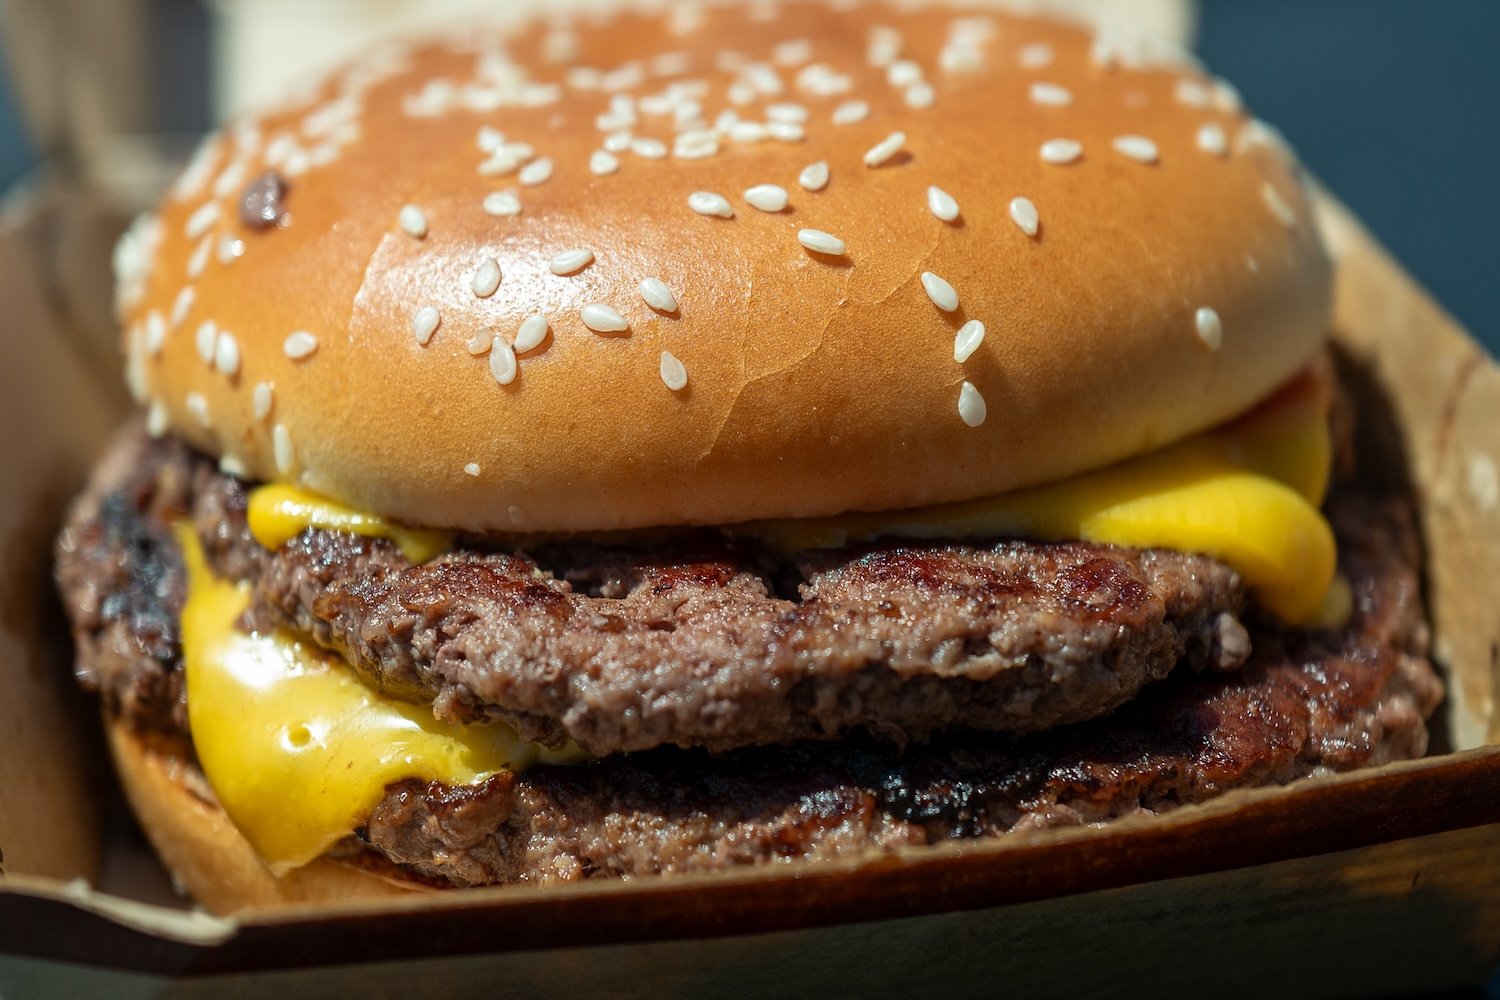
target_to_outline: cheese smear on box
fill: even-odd
[[[249,587],[214,577],[189,526],[178,528],[190,580],[182,630],[190,722],[201,766],[225,811],[275,871],[307,863],[362,825],[391,782],[412,778],[462,786],[539,762],[574,762],[584,758],[574,746],[552,751],[520,740],[504,724],[458,725],[435,721],[429,707],[388,698],[366,685],[339,658],[289,634],[250,635],[236,625],[249,601]],[[1113,467],[1059,483],[983,499],[913,511],[759,523],[736,528],[788,550],[891,537],[953,539],[1004,536],[1083,541],[1197,552],[1215,557],[1238,571],[1262,606],[1292,625],[1334,625],[1347,615],[1349,594],[1335,584],[1335,542],[1317,507],[1326,491],[1331,452],[1324,395],[1306,382],[1231,424]],[[410,529],[289,486],[272,484],[253,491],[249,509],[250,529],[260,543],[274,550],[310,526],[391,539],[414,563],[434,558],[452,545],[448,533]]]

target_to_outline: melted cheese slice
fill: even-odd
[[[1335,625],[1347,615],[1349,602],[1335,587],[1336,551],[1333,533],[1318,509],[1326,491],[1332,452],[1327,420],[1327,387],[1314,376],[1303,376],[1245,417],[1152,453],[1061,482],[966,502],[902,511],[751,523],[733,529],[791,551],[888,538],[954,539],[988,537],[1020,537],[1054,541],[1079,540],[1141,548],[1162,548],[1211,555],[1239,572],[1262,607],[1291,625]],[[409,529],[289,486],[269,485],[253,491],[249,512],[251,531],[262,544],[274,550],[310,525],[393,539],[415,563],[444,552],[452,537],[444,533]]]
[[[408,528],[397,525],[379,516],[346,506],[295,487],[282,484],[269,484],[255,489],[251,494],[247,514],[248,523],[253,536],[266,548],[274,551],[309,527],[339,531],[392,540],[412,563],[426,562],[451,548],[453,537],[449,532]]]
[[[1290,625],[1331,625],[1347,614],[1348,602],[1334,586],[1337,553],[1333,533],[1318,509],[1326,491],[1332,450],[1327,421],[1328,396],[1322,384],[1304,377],[1252,412],[1213,431],[1099,471],[1056,483],[977,500],[909,511],[753,524],[743,529],[790,550],[896,537],[939,539],[1009,536],[1058,541],[1074,539],[1141,548],[1162,548],[1210,555],[1240,572],[1260,605]]]
[[[360,681],[339,659],[285,634],[251,635],[237,625],[249,601],[248,586],[229,583],[212,575],[192,528],[183,524],[177,531],[188,573],[188,598],[183,612],[182,635],[190,728],[202,770],[225,812],[276,873],[310,862],[365,822],[389,783],[405,779],[436,780],[456,786],[479,782],[504,769],[518,770],[537,762],[571,762],[582,758],[576,748],[549,750],[520,740],[503,724],[461,726],[435,721],[430,708],[387,698]]]

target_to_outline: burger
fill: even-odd
[[[800,3],[585,15],[381,48],[208,138],[158,207],[132,225],[115,254],[127,379],[145,411],[114,443],[60,533],[57,574],[77,639],[77,677],[96,692],[126,796],[178,884],[214,911],[338,897],[816,862],[1166,810],[1233,790],[1423,754],[1440,685],[1428,661],[1410,517],[1347,474],[1351,418],[1326,351],[1331,272],[1300,170],[1282,140],[1185,54],[1120,32],[1011,13]]]

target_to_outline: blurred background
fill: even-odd
[[[1073,0],[1072,5],[1142,18],[1156,29],[1188,40],[1212,70],[1234,81],[1256,113],[1282,128],[1313,172],[1356,211],[1411,272],[1494,353],[1500,353],[1500,193],[1500,133],[1494,108],[1500,89],[1500,0]],[[121,206],[147,202],[174,162],[215,120],[386,31],[455,17],[480,7],[518,12],[537,8],[518,0],[58,0],[0,0],[0,191],[26,181],[44,158],[63,163],[104,187]]]

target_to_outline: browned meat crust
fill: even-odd
[[[597,755],[673,745],[714,749],[837,738],[857,729],[876,732],[897,743],[956,727],[1012,732],[1033,731],[1104,715],[1181,663],[1232,670],[1244,660],[1249,645],[1237,615],[1245,599],[1238,575],[1208,557],[1072,543],[903,544],[872,548],[809,551],[781,561],[768,548],[708,533],[647,548],[552,542],[538,552],[552,571],[541,569],[531,552],[485,552],[464,546],[426,565],[410,565],[388,541],[311,529],[270,555],[259,549],[245,530],[243,486],[167,446],[170,458],[137,460],[134,473],[194,482],[192,509],[207,552],[224,573],[256,579],[256,615],[264,625],[285,623],[340,653],[375,685],[456,719],[495,717],[514,725],[524,738],[557,744],[570,738]]]
[[[821,859],[902,845],[1002,834],[1017,829],[1089,823],[1206,800],[1230,790],[1421,756],[1427,746],[1426,720],[1443,690],[1426,657],[1427,636],[1414,569],[1416,545],[1408,512],[1400,505],[1345,500],[1336,511],[1346,573],[1355,591],[1356,616],[1338,632],[1256,632],[1252,661],[1236,674],[1173,677],[1106,719],[1016,739],[968,733],[952,735],[903,752],[863,742],[742,750],[720,756],[670,749],[618,756],[583,767],[539,767],[465,791],[410,782],[393,786],[362,832],[367,843],[394,861],[459,884],[560,881],[592,876],[706,870],[792,858]]]
[[[1345,497],[1333,508],[1342,561],[1356,596],[1356,617],[1340,632],[1254,631],[1251,662],[1238,673],[1180,676],[1153,686],[1111,717],[1021,738],[958,732],[905,748],[864,738],[722,752],[662,748],[571,767],[539,767],[471,789],[394,784],[363,830],[360,843],[423,876],[460,885],[719,868],[791,857],[822,858],[903,844],[998,834],[1016,828],[1096,821],[1208,798],[1227,790],[1420,755],[1426,748],[1425,720],[1442,694],[1426,656],[1427,635],[1416,580],[1416,540],[1405,508]],[[179,732],[184,727],[174,618],[182,600],[182,568],[164,523],[191,509],[216,563],[257,577],[275,562],[251,544],[243,526],[244,490],[171,444],[143,445],[138,435],[123,442],[59,538],[59,578],[79,636],[79,677],[138,724]],[[940,564],[957,546],[883,549],[803,562],[809,593],[880,606],[879,591],[893,575],[897,594],[918,568]],[[573,548],[579,588],[592,595],[643,593],[672,607],[673,589],[654,590],[669,565]],[[400,575],[406,567],[387,545],[362,543],[361,557]],[[502,565],[515,574],[535,564],[520,557],[475,553],[472,565]],[[574,592],[542,573],[532,582],[565,599]],[[926,549],[938,562],[910,562],[898,553]],[[742,551],[728,548],[714,556],[756,566]],[[959,571],[956,599],[963,602],[972,583]],[[1131,553],[1131,569],[1148,566],[1153,554]],[[543,563],[554,565],[567,554],[541,552]],[[320,532],[298,542],[311,549]]]

